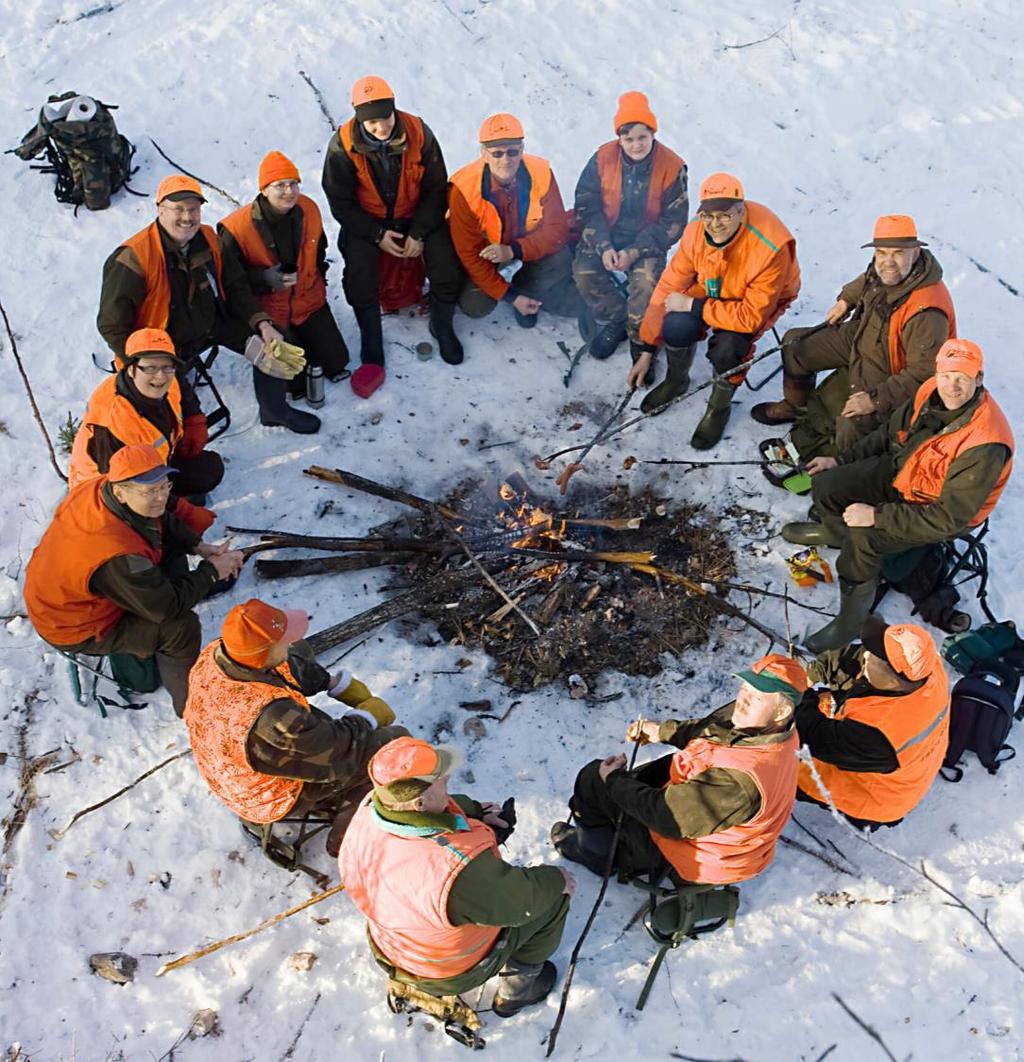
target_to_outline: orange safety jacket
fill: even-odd
[[[652,162],[644,220],[645,227],[652,224],[661,216],[664,194],[678,177],[685,163],[682,158],[656,140],[652,149],[654,156]],[[597,169],[600,182],[603,210],[609,226],[614,226],[618,219],[622,204],[622,153],[619,142],[615,140],[604,144],[597,150]]]
[[[893,480],[893,486],[909,503],[924,504],[935,502],[941,495],[950,466],[961,454],[973,447],[995,443],[1004,444],[1011,453],[995,485],[978,512],[967,526],[974,527],[983,522],[993,510],[1012,471],[1014,447],[1014,437],[1008,421],[990,393],[985,392],[966,424],[956,420],[943,431],[927,440],[915,449]],[[901,444],[909,436],[924,407],[937,388],[937,380],[933,377],[920,386],[916,394],[909,429],[898,433],[897,438]]]
[[[796,255],[796,241],[782,222],[766,206],[746,200],[747,219],[733,238],[724,247],[715,247],[706,240],[701,219],[692,220],[684,230],[679,247],[658,281],[641,326],[641,341],[647,344],[660,344],[665,300],[670,293],[677,292],[704,299],[703,320],[711,329],[750,333],[755,341],[776,322],[795,299],[800,289],[800,270]]]
[[[170,309],[170,284],[167,273],[167,265],[159,230],[158,222],[154,222],[124,242],[123,246],[131,250],[137,259],[146,283],[146,296],[136,312],[134,328],[151,327],[165,329],[169,321]],[[215,272],[213,287],[218,298],[223,298],[223,276],[221,251],[214,231],[210,226],[201,225],[200,230],[212,253]]]
[[[239,681],[226,675],[215,660],[217,639],[202,650],[189,675],[189,691],[183,717],[188,729],[195,763],[213,794],[234,814],[250,822],[262,824],[280,820],[294,807],[303,787],[302,780],[265,774],[254,770],[249,762],[246,750],[247,737],[258,716],[271,701],[289,697],[308,712],[309,706],[286,662],[274,670],[290,684],[284,687],[257,681]]]
[[[949,717],[949,689],[945,668],[932,644],[933,664],[924,684],[918,689],[902,696],[875,694],[847,698],[838,708],[827,691],[819,699],[819,710],[827,716],[860,722],[882,732],[895,750],[900,767],[893,773],[852,772],[816,759],[813,766],[839,811],[852,817],[872,822],[887,823],[901,819],[923,799],[941,766],[948,743]],[[828,804],[828,797],[818,784],[809,766],[800,763],[798,787],[815,800]]]
[[[295,285],[282,291],[272,291],[256,295],[260,306],[280,328],[301,324],[327,302],[325,278],[317,266],[318,246],[323,233],[322,217],[316,204],[305,195],[299,195],[295,209],[299,209],[303,215],[296,268],[297,280]],[[252,218],[253,204],[247,204],[224,218],[220,224],[230,232],[236,241],[248,266],[265,269],[281,264],[279,258],[270,251]]]
[[[919,312],[929,309],[938,309],[947,317],[949,324],[948,338],[956,338],[956,321],[952,299],[948,290],[942,281],[913,290],[907,298],[891,315],[889,325],[889,361],[891,374],[895,376],[906,369],[906,352],[902,337],[903,330],[908,321]]]
[[[115,557],[140,554],[156,565],[160,563],[162,550],[149,544],[144,537],[107,507],[100,493],[108,478],[102,476],[88,480],[73,488],[57,508],[50,524],[32,555],[25,573],[24,598],[30,620],[41,637],[55,646],[71,646],[106,635],[125,614],[125,610],[110,599],[93,593],[88,582],[98,568]]]
[[[407,147],[401,158],[401,170],[396,198],[391,216],[395,219],[403,219],[411,217],[420,200],[420,187],[424,171],[422,155],[425,138],[422,119],[406,112],[396,111],[407,140]],[[361,208],[375,218],[388,218],[388,208],[374,182],[369,163],[363,153],[353,150],[356,120],[354,116],[338,129],[340,141],[356,170],[358,180],[356,196]]]
[[[387,960],[404,972],[420,978],[441,979],[456,976],[469,970],[490,952],[500,932],[500,927],[471,924],[453,926],[447,915],[447,899],[460,872],[479,854],[488,850],[498,855],[494,832],[487,824],[475,819],[466,819],[458,805],[451,800],[446,811],[459,817],[465,826],[452,833],[432,833],[428,836],[392,833],[373,807],[371,794],[361,804],[345,834],[339,857],[340,876],[350,897],[368,921],[370,937]]]
[[[748,822],[697,838],[672,839],[650,831],[651,839],[683,880],[694,883],[723,884],[744,881],[763,871],[773,858],[778,838],[790,816],[796,794],[798,737],[795,730],[783,741],[766,745],[725,746],[704,738],[695,739],[673,756],[666,787],[688,781],[713,768],[727,768],[741,771],[753,778],[761,797],[761,807]]]

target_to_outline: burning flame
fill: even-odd
[[[503,482],[499,488],[499,495],[507,506],[507,510],[499,514],[499,520],[510,530],[523,530],[523,536],[512,541],[512,546],[520,548],[550,548],[552,544],[560,542],[566,535],[567,524],[564,519],[556,520],[553,515],[545,512],[520,495],[509,483]]]

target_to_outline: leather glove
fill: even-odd
[[[355,677],[351,677],[350,681],[343,689],[338,691],[337,699],[351,707],[360,707],[364,701],[371,698],[372,694],[368,687]]]
[[[287,286],[283,279],[283,271],[280,263],[263,270],[262,274],[264,282],[272,291],[278,292],[286,290]]]
[[[506,828],[491,826],[495,833],[496,843],[500,845],[505,843],[514,831],[517,823],[517,817],[515,807],[515,801],[514,797],[509,797],[502,803],[500,814],[500,818],[504,820],[506,824]]]
[[[362,701],[357,707],[359,711],[367,712],[373,717],[379,727],[389,726],[395,721],[396,715],[389,705],[380,698],[371,696]]]
[[[244,356],[260,371],[271,377],[288,380],[292,379],[305,369],[306,362],[303,349],[276,339],[267,344],[258,336],[252,336],[246,343]]]
[[[183,426],[183,435],[175,448],[177,455],[186,458],[193,458],[203,451],[209,440],[209,435],[206,415],[199,413],[185,418]]]

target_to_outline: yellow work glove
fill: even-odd
[[[244,355],[259,371],[274,378],[290,380],[304,370],[306,362],[303,349],[278,339],[265,342],[258,336],[252,336],[246,343]]]
[[[353,677],[344,690],[339,693],[338,698],[345,704],[351,707],[359,707],[363,704],[361,703],[372,697],[371,691],[359,680]]]
[[[358,710],[369,713],[374,719],[379,727],[389,726],[395,721],[396,717],[395,713],[383,699],[371,696],[362,701],[358,706]]]

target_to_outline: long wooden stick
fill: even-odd
[[[304,470],[304,474],[316,478],[348,487],[355,490],[414,508],[425,513],[440,513],[450,519],[461,521],[465,517],[449,507],[369,479],[343,469],[330,469],[320,466],[312,466]]]
[[[184,955],[162,965],[156,972],[156,976],[162,976],[166,973],[182,967],[223,948],[251,937],[303,910],[343,891],[345,887],[342,883],[324,891],[289,909],[262,922],[253,929],[227,937],[198,950]]]

